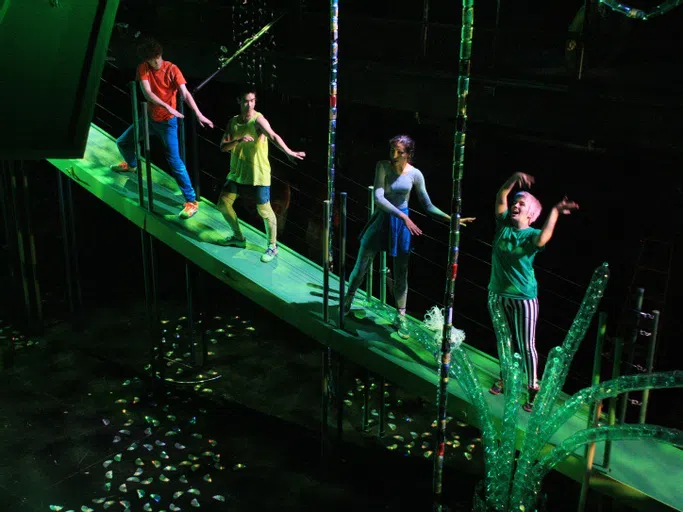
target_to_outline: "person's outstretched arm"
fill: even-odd
[[[414,184],[416,188],[418,197],[422,205],[426,212],[434,217],[446,220],[450,222],[451,216],[444,212],[434,205],[433,205],[426,189],[426,185],[423,174],[418,169],[417,172]],[[465,226],[470,222],[474,221],[475,217],[461,217],[459,222],[461,226]]]
[[[552,238],[557,221],[560,215],[567,215],[579,208],[578,204],[572,201],[569,201],[566,197],[561,201],[553,206],[539,234],[534,237],[534,242],[537,247],[544,247],[548,242]]]
[[[204,116],[199,109],[192,95],[187,88],[185,84],[181,84],[179,88],[181,92],[183,100],[190,106],[195,113],[200,126],[204,127],[205,124],[212,128],[214,127],[213,122]]]
[[[508,195],[516,185],[520,188],[524,187],[529,188],[532,186],[535,180],[533,176],[520,172],[516,172],[505,181],[498,191],[495,204],[495,217],[502,217],[508,210]]]
[[[281,137],[275,132],[273,130],[270,124],[265,117],[261,115],[255,120],[261,132],[265,134],[272,143],[287,155],[288,159],[293,162],[295,160],[303,160],[307,153],[300,151],[293,151],[289,148]]]

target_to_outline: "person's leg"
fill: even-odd
[[[534,401],[539,389],[538,380],[538,357],[536,347],[535,333],[538,316],[538,298],[533,299],[517,301],[517,336],[521,354],[524,362],[527,379],[528,397],[522,408],[527,412],[532,412]]]
[[[345,312],[349,312],[356,292],[363,282],[368,269],[375,256],[377,251],[369,248],[361,244],[361,246],[355,263],[349,278],[349,282],[345,298]]]
[[[121,164],[112,167],[113,170],[132,170],[136,168],[138,164],[135,155],[135,140],[134,125],[130,125],[116,141],[117,146],[122,157],[125,163],[125,166]]]
[[[525,362],[525,366],[527,374],[527,384],[529,389],[538,389],[538,358],[535,335],[538,316],[538,298],[526,300],[519,301],[518,309],[519,309],[517,326],[520,351]]]
[[[177,120],[175,117],[165,122],[149,122],[152,128],[162,140],[166,157],[172,173],[187,203],[192,203],[196,202],[197,198],[185,165],[180,156],[179,150],[178,137]]]
[[[268,243],[265,253],[261,256],[261,261],[267,263],[273,260],[278,253],[277,240],[277,219],[270,202],[270,186],[254,186],[253,191],[256,202],[256,207],[258,215],[262,218],[264,222],[265,232]]]
[[[347,295],[354,295],[357,290],[361,285],[364,279],[370,264],[373,260],[376,254],[376,251],[362,245],[361,246],[357,258],[349,278],[349,283],[347,293]]]
[[[500,369],[499,380],[493,384],[489,391],[493,394],[499,394],[503,391],[506,369],[506,362],[512,359],[512,331],[511,326],[514,326],[506,306],[506,299],[495,293],[489,291],[487,304],[493,327],[496,338]]]
[[[236,191],[237,187],[231,181],[223,190],[218,200],[217,205],[218,210],[222,213],[224,218],[233,232],[233,234],[230,239],[234,238],[239,241],[244,241],[245,238],[241,230],[238,217],[234,208],[234,202],[239,197]]]
[[[408,287],[408,273],[409,253],[399,253],[394,258],[394,292],[398,313],[395,322],[395,326],[400,337],[406,339],[410,337],[410,333],[406,316],[406,310]]]
[[[275,213],[272,208],[270,201],[265,203],[256,205],[257,212],[264,222],[266,237],[270,246],[277,246],[277,219]]]
[[[505,309],[516,340],[517,349],[522,357],[528,387],[534,389],[538,388],[537,381],[537,376],[538,358],[535,343],[535,333],[538,314],[538,303],[537,299],[531,299],[527,300],[519,299],[504,299],[506,305]]]
[[[404,315],[406,311],[408,288],[408,275],[409,253],[404,254],[399,254],[394,257],[394,295],[399,314]]]

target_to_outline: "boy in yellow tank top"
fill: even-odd
[[[241,112],[230,120],[220,144],[221,152],[231,152],[230,170],[218,201],[217,205],[234,234],[221,242],[224,246],[246,247],[246,239],[241,231],[238,218],[234,209],[234,203],[239,195],[249,195],[255,199],[258,213],[264,220],[266,235],[268,239],[268,246],[260,261],[271,262],[277,254],[277,220],[270,203],[271,170],[268,158],[268,140],[285,153],[290,161],[301,160],[306,156],[304,152],[292,151],[278,134],[274,132],[269,123],[263,115],[255,110],[256,94],[252,89],[246,89],[237,99]]]

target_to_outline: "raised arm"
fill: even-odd
[[[273,130],[270,124],[264,116],[260,116],[255,120],[261,132],[265,134],[269,140],[285,153],[290,161],[299,160],[303,160],[306,155],[305,152],[297,151],[293,151],[289,148],[281,137],[275,132]]]
[[[538,248],[546,245],[553,235],[556,223],[560,215],[567,215],[579,208],[578,204],[572,201],[569,201],[566,197],[561,201],[553,206],[539,234],[534,237],[534,242]]]
[[[520,172],[516,172],[505,181],[498,191],[495,204],[495,217],[501,217],[508,211],[508,196],[516,184],[520,188],[524,187],[529,188],[533,185],[534,181],[533,176]]]
[[[183,99],[192,109],[195,113],[197,117],[199,123],[203,128],[205,124],[212,128],[214,127],[213,123],[201,113],[192,95],[187,88],[185,84],[181,84],[179,87]]]

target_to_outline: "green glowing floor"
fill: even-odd
[[[435,400],[437,379],[434,357],[416,340],[422,335],[418,322],[413,320],[414,337],[407,341],[400,340],[390,328],[390,311],[379,308],[365,319],[352,318],[347,321],[346,332],[324,322],[322,316],[322,269],[282,244],[277,259],[267,265],[258,260],[265,247],[264,234],[245,224],[243,228],[248,240],[247,249],[221,247],[213,242],[228,235],[229,231],[219,212],[206,200],[201,201],[199,213],[187,221],[182,221],[176,216],[182,206],[182,199],[173,178],[153,167],[155,214],[150,214],[138,205],[137,175],[133,174],[116,174],[107,168],[120,160],[113,137],[92,125],[84,159],[49,161],[80,185],[140,227],[217,278],[283,319],[298,329],[348,358],[387,378],[403,388],[428,400]],[[676,448],[648,441],[614,443],[610,472],[595,471],[593,485],[647,509],[683,508],[683,494],[675,490],[675,481],[683,481],[683,453]],[[498,372],[497,360],[469,346],[469,353],[483,386],[490,386]],[[451,379],[449,390],[449,408],[453,415],[475,425],[475,416],[460,387]],[[586,426],[586,411],[581,411],[560,430],[553,441],[559,441]],[[577,480],[581,479],[583,463],[580,453],[557,468],[563,473]],[[495,417],[502,417],[502,397],[486,396]],[[331,300],[330,317],[335,320],[338,316],[337,303]],[[520,425],[524,430],[528,416],[520,411]],[[332,277],[331,289],[338,289],[338,282]],[[599,444],[597,454],[603,453]]]

